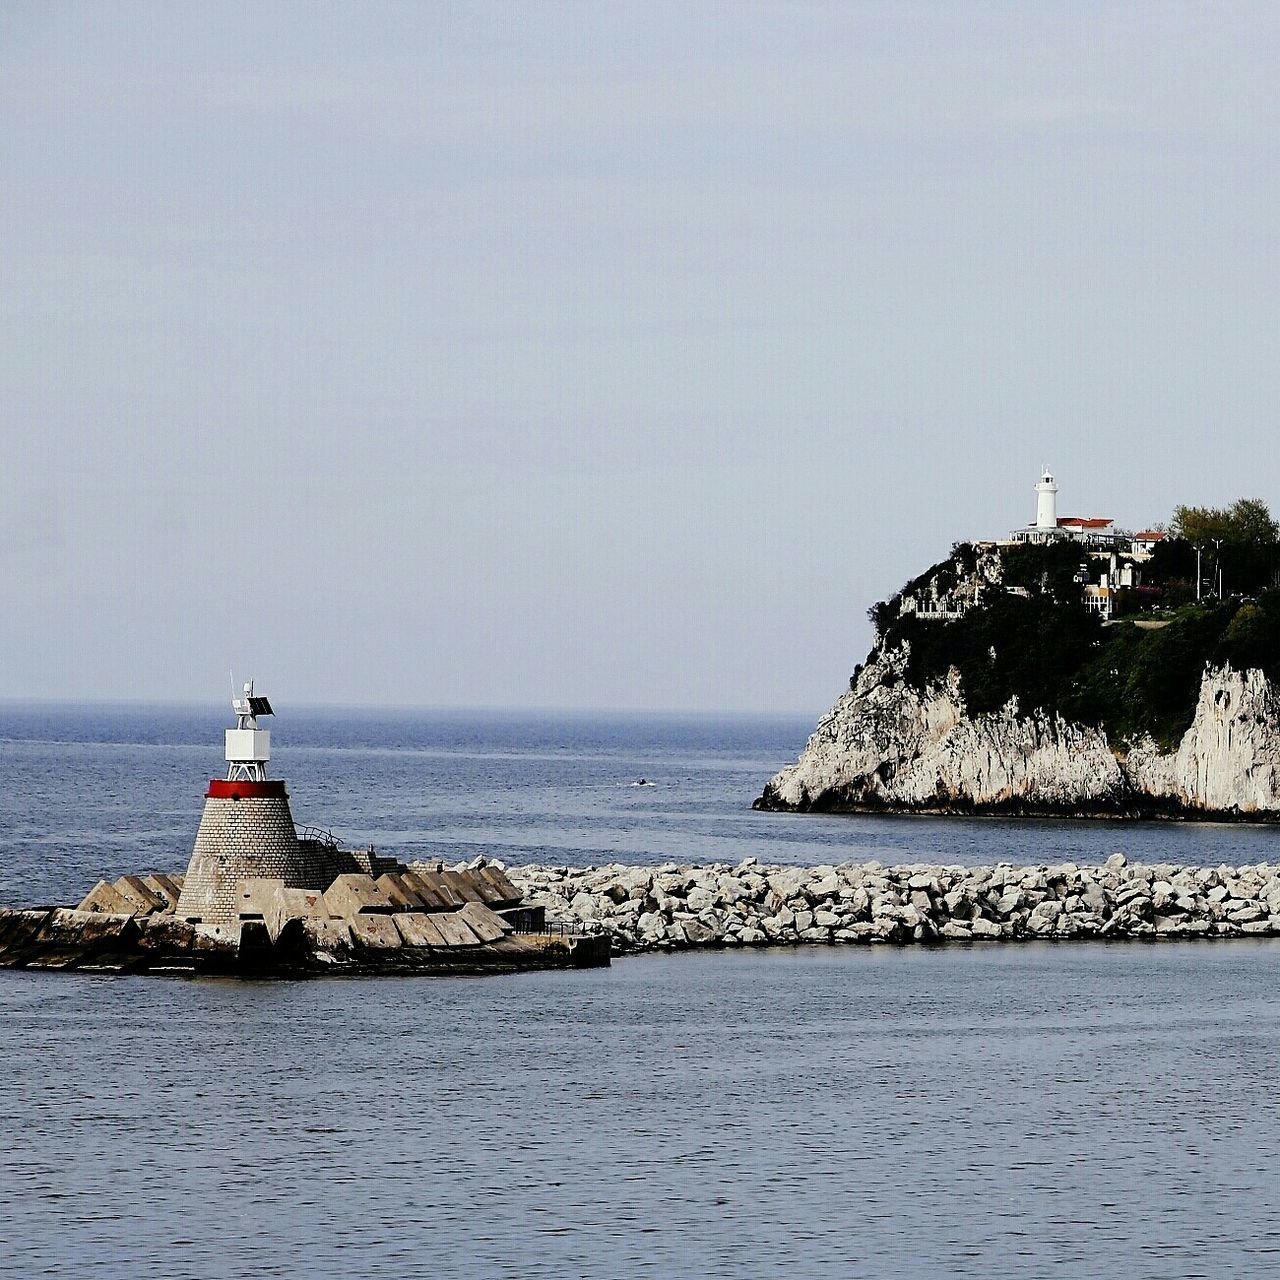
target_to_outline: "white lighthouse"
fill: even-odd
[[[1037,513],[1034,527],[1039,530],[1057,530],[1058,524],[1056,501],[1058,487],[1052,474],[1047,467],[1042,470],[1040,479],[1035,486],[1037,497]]]

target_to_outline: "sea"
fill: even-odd
[[[1273,1275],[1280,1266],[1274,1073],[1280,1065],[1280,941],[805,948],[624,958],[606,970],[461,979],[191,980],[0,972],[0,1277],[610,1277],[1208,1277]],[[813,722],[797,717],[301,710],[274,726],[273,776],[287,778],[296,820],[394,855],[572,864],[695,862],[1097,863],[1118,850],[1135,860],[1207,864],[1276,861],[1280,830],[1259,826],[758,814],[749,807],[769,776],[798,753]],[[0,705],[0,902],[74,902],[98,877],[185,866],[207,779],[222,773],[220,708]]]

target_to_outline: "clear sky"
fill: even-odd
[[[831,703],[870,641],[865,609],[967,536],[1000,534],[1033,518],[1037,468],[1057,470],[1062,512],[1110,515],[1131,526],[1166,518],[1174,504],[1259,496],[1279,507],[1280,7],[1270,2],[644,3],[51,3],[8,0],[0,10],[0,696],[225,699],[228,667],[256,676],[279,706],[308,702],[818,711]]]

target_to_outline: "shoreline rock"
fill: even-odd
[[[506,872],[530,905],[544,907],[548,920],[610,937],[613,954],[747,946],[894,944],[1043,940],[1217,938],[1280,935],[1280,865],[1195,867],[1172,864],[1131,864],[1119,853],[1100,866],[1059,865],[966,867],[934,864],[886,866],[878,862],[803,867],[745,862],[704,866],[509,867]]]

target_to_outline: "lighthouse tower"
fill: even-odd
[[[300,848],[284,782],[266,779],[266,766],[270,758],[270,732],[258,727],[258,717],[273,714],[269,700],[254,694],[252,681],[243,686],[243,696],[232,700],[238,724],[225,732],[226,778],[211,780],[187,873],[175,912],[176,918],[193,923],[231,927],[237,920],[237,885],[249,877],[280,877],[287,887],[326,888],[312,883],[316,876]]]
[[[1040,479],[1035,487],[1037,498],[1037,514],[1034,528],[1041,530],[1058,530],[1056,500],[1058,487],[1050,470],[1046,467],[1042,471]]]

